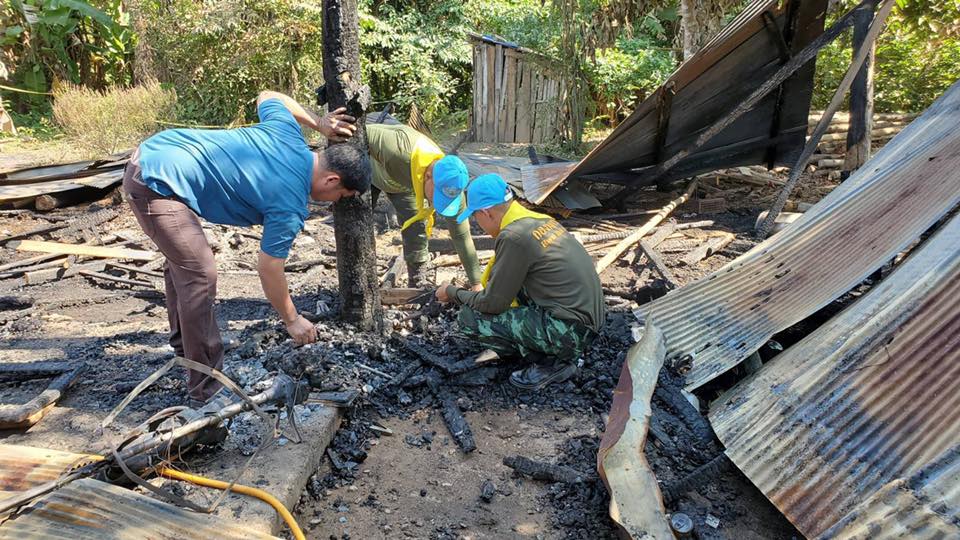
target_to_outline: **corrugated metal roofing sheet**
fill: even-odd
[[[199,514],[158,501],[132,491],[91,479],[82,479],[66,486],[42,498],[29,509],[13,519],[0,522],[0,539],[115,539],[217,539],[244,538],[271,539],[275,537],[247,530],[241,526],[211,515]],[[0,444],[0,499],[59,478],[65,471],[89,462],[88,455],[15,445]]]
[[[275,537],[253,531],[215,516],[193,512],[160,502],[135,492],[92,479],[81,479],[44,497],[23,514],[0,525],[0,539],[22,540],[31,539],[108,540],[140,540],[147,538],[154,540],[211,539],[274,539]]]
[[[960,201],[960,86],[959,82],[888,144],[878,154],[795,223],[720,270],[699,281],[671,293],[648,306],[647,321],[657,325],[666,337],[668,359],[675,360],[690,354],[693,368],[687,375],[687,389],[699,387],[742,361],[775,333],[797,323],[856,285],[901,251]]]
[[[875,537],[903,532],[911,538],[960,538],[960,457],[960,215],[929,239],[891,274],[865,296],[730,391],[710,418],[731,459],[804,534],[810,537]],[[957,168],[950,184],[957,191]]]
[[[839,538],[863,540],[876,540],[954,538],[959,537],[960,517],[960,447],[954,447],[939,459],[908,479],[899,479],[889,483],[821,536],[825,538]]]
[[[56,480],[66,470],[89,462],[86,455],[53,450],[14,445],[0,444],[0,498],[4,497],[8,492],[24,491],[50,481]]]

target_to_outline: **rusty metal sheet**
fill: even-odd
[[[729,456],[773,503],[808,537],[833,538],[895,536],[898,530],[910,538],[960,538],[960,372],[960,216],[955,216],[884,280],[847,309],[764,366],[757,374],[734,387],[721,400],[709,417]]]
[[[12,492],[25,491],[31,488],[57,479],[65,470],[90,462],[90,456],[76,453],[14,445],[0,444],[0,499]]]
[[[685,383],[688,389],[696,389],[736,365],[776,333],[806,318],[856,285],[908,246],[960,202],[960,132],[955,128],[960,122],[960,86],[959,82],[889,143],[875,157],[793,224],[721,269],[650,304],[646,312],[647,324],[657,324],[666,338],[668,362],[688,357],[692,364]]]
[[[800,51],[823,32],[826,0],[755,0],[694,56],[682,64],[668,80],[645,100],[603,141],[572,169],[531,166],[523,167],[532,171],[541,167],[538,195],[544,196],[568,178],[638,185],[656,180],[643,172],[691,145],[700,134],[731,111],[783,64],[780,38],[785,39],[788,54]],[[804,145],[815,65],[810,62],[733,123],[671,169],[662,180],[686,177],[724,167],[767,163],[792,165]],[[634,177],[612,181],[608,174],[634,171]]]
[[[943,456],[907,479],[899,479],[889,483],[842,520],[826,531],[821,537],[863,540],[936,539],[960,537],[958,529],[960,502],[960,447],[954,447]]]
[[[197,513],[160,502],[130,490],[91,479],[81,479],[48,495],[17,516],[0,525],[0,539],[20,540],[35,539],[107,540],[141,540],[147,537],[154,540],[213,539],[272,539],[276,537],[250,530],[242,525],[210,515]]]

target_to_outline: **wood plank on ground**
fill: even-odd
[[[417,288],[408,288],[386,287],[380,289],[381,297],[381,303],[385,305],[399,305],[415,303],[422,303],[431,298],[428,293],[432,293],[431,289]]]
[[[21,240],[9,243],[9,247],[22,251],[31,251],[35,252],[69,254],[92,257],[151,261],[159,255],[153,251],[124,248],[96,246],[42,241]]]
[[[712,255],[718,252],[727,246],[735,239],[735,235],[731,233],[727,233],[722,236],[716,237],[711,239],[682,258],[681,262],[688,266],[693,266]]]
[[[105,188],[120,182],[124,171],[120,169],[82,178],[60,180],[29,184],[0,186],[0,202],[6,202],[16,199],[31,199],[43,194],[56,193],[86,187]]]

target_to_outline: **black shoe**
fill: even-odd
[[[522,370],[516,371],[511,374],[509,381],[512,386],[525,390],[538,390],[543,388],[550,384],[565,381],[574,375],[577,371],[577,367],[575,363],[556,362],[548,364],[534,364]]]

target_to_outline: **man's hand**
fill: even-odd
[[[291,322],[285,323],[286,329],[297,345],[303,345],[317,342],[317,334],[316,327],[302,316],[298,315]]]
[[[447,303],[451,302],[451,300],[447,293],[446,289],[451,284],[448,282],[443,282],[437,289],[435,295],[438,301],[442,303]]]
[[[258,270],[265,295],[284,323],[288,332],[298,345],[313,343],[318,339],[315,327],[298,313],[289,294],[288,286],[284,272],[284,259],[271,256],[261,250],[258,261]]]
[[[484,287],[483,286],[482,284],[474,284],[468,289],[472,292],[478,292],[482,291]]]
[[[347,115],[345,106],[328,113],[318,120],[316,129],[329,140],[335,142],[342,142],[347,140],[352,137],[356,130],[356,120],[353,116]]]

